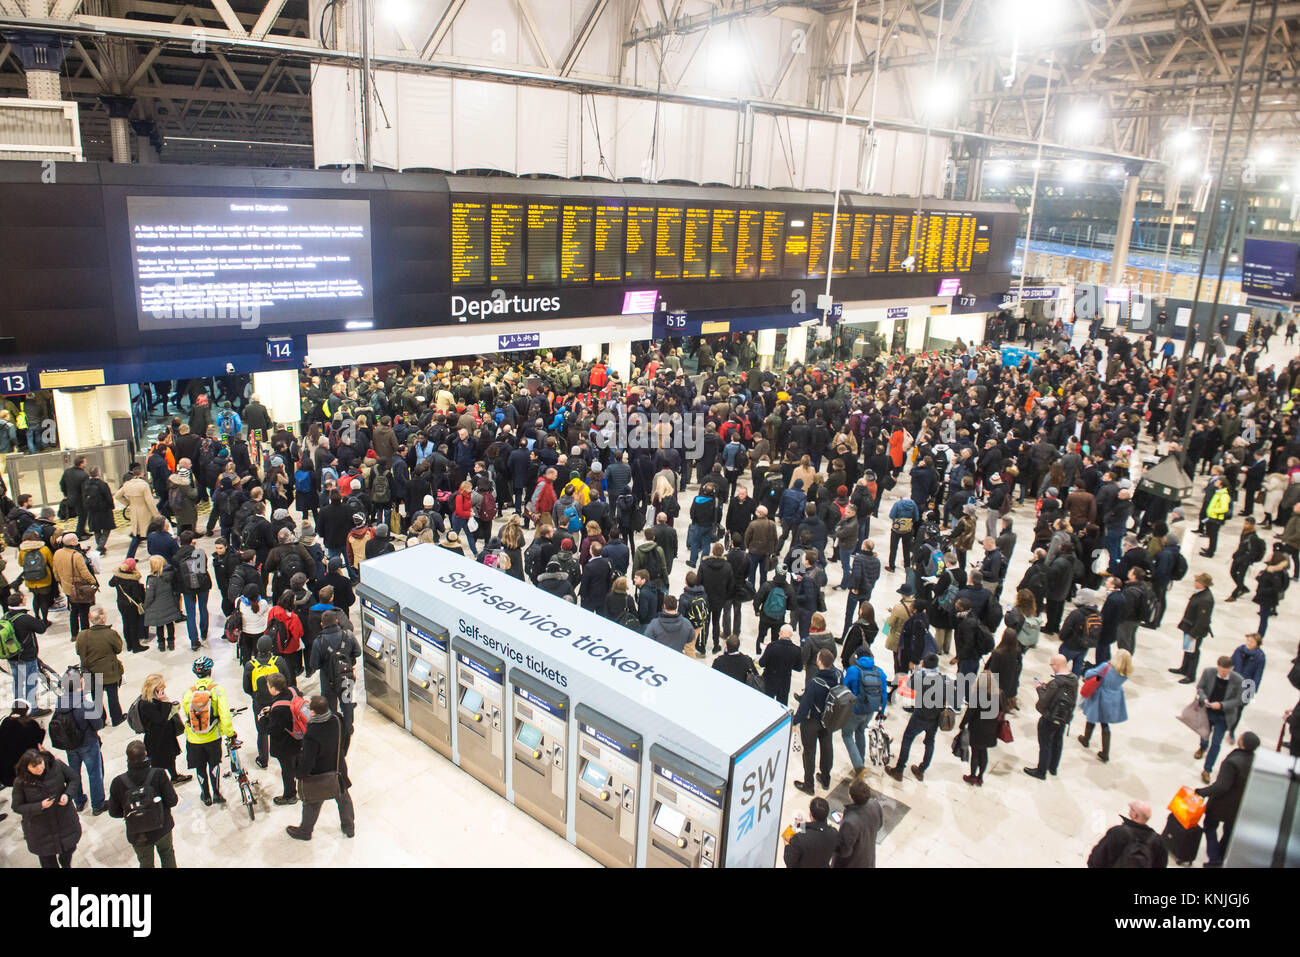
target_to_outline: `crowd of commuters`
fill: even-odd
[[[302,375],[302,422],[279,428],[255,397],[213,403],[200,388],[115,488],[79,461],[63,476],[73,533],[23,500],[5,504],[6,533],[22,572],[6,590],[22,652],[12,661],[16,697],[35,700],[39,642],[57,600],[65,601],[85,686],[55,712],[108,702],[63,762],[36,744],[22,752],[18,776],[33,800],[15,805],[41,862],[66,863],[80,828],[57,794],[81,804],[80,767],[88,769],[91,811],[116,813],[143,787],[171,808],[182,752],[206,803],[220,803],[221,740],[233,734],[231,699],[250,698],[258,768],[279,762],[283,804],[296,803],[303,773],[337,772],[353,729],[352,670],[361,652],[349,618],[361,562],[398,548],[431,543],[515,577],[742,681],[794,709],[803,772],[793,786],[813,796],[810,824],[786,851],[792,866],[873,866],[882,810],[867,781],[870,770],[922,782],[945,732],[972,788],[984,786],[991,752],[1034,720],[1039,758],[1024,773],[1043,781],[1057,774],[1071,724],[1086,749],[1099,729],[1099,762],[1112,760],[1116,726],[1127,720],[1125,682],[1140,668],[1143,629],[1162,627],[1172,584],[1190,577],[1193,593],[1176,621],[1185,652],[1174,677],[1193,686],[1207,726],[1195,757],[1209,786],[1222,749],[1264,676],[1264,634],[1300,564],[1300,453],[1293,396],[1300,391],[1300,360],[1275,369],[1256,346],[1188,366],[1200,389],[1177,388],[1176,367],[1158,368],[1158,340],[1112,336],[1006,367],[995,350],[852,357],[847,336],[811,345],[808,360],[777,373],[761,370],[753,339],[636,345],[628,383],[602,360],[401,364]],[[1185,553],[1198,533],[1213,557],[1222,525],[1235,510],[1251,518],[1232,550],[1230,602],[1253,592],[1261,621],[1233,656],[1200,670],[1200,647],[1214,631],[1214,577],[1189,573]],[[107,791],[97,774],[100,734],[124,722],[121,658],[153,647],[162,654],[197,655],[194,685],[176,696],[152,673],[139,694],[143,738]],[[1198,488],[1181,506],[1145,488],[1143,445],[1183,455]],[[834,813],[817,791],[831,790],[837,737],[854,769],[849,804]],[[1026,649],[1059,644],[1031,697],[1021,675]],[[242,669],[242,688],[222,688],[210,675],[223,638]],[[127,506],[127,558],[100,568],[118,506]],[[170,810],[140,841],[169,863]],[[344,786],[337,801],[344,834],[356,827]],[[288,833],[310,838],[319,802]],[[845,618],[829,615],[826,597],[845,592]],[[1123,826],[1138,834],[1144,813],[1134,806]],[[1029,528],[1011,514],[1018,505],[1034,508]],[[1008,572],[1016,552],[1029,559],[1022,575]],[[103,584],[115,589],[113,625]],[[189,644],[175,651],[177,624]]]

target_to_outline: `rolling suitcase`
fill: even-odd
[[[1193,862],[1198,854],[1204,830],[1199,824],[1192,828],[1184,828],[1178,819],[1171,813],[1161,834],[1171,855],[1177,863],[1185,865]]]

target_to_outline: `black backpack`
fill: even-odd
[[[151,832],[161,829],[166,822],[165,809],[162,798],[151,784],[159,770],[151,768],[147,773],[144,781],[138,785],[134,785],[128,780],[122,803],[128,841],[133,844]]]
[[[62,709],[56,712],[49,722],[48,729],[50,742],[56,747],[66,751],[81,748],[85,741],[86,729],[82,728],[77,725],[74,713],[70,710]]]
[[[1172,580],[1178,581],[1183,580],[1188,571],[1188,563],[1186,558],[1179,550],[1175,557],[1174,564],[1171,570],[1171,574]]]
[[[337,645],[327,644],[328,664],[333,681],[338,685],[355,679],[353,659],[347,654],[347,634],[341,632],[339,641]]]
[[[1149,839],[1132,839],[1122,850],[1112,866],[1114,868],[1150,869],[1156,866],[1156,853]]]
[[[286,583],[290,582],[295,574],[306,572],[302,558],[295,549],[287,551],[281,556],[277,569],[282,581]]]

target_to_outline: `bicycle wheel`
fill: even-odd
[[[251,784],[246,781],[241,781],[239,786],[242,803],[246,806],[250,820],[250,822],[255,820],[255,804]]]

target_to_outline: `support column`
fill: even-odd
[[[103,94],[99,97],[109,114],[112,157],[113,163],[130,164],[132,160],[130,114],[136,102],[134,97]]]
[[[631,382],[631,341],[608,343],[609,368],[618,373],[621,382],[625,385]]]
[[[1117,231],[1108,278],[1108,285],[1120,285],[1123,280],[1135,214],[1139,180],[1140,164],[1124,164],[1127,174],[1117,224]]]
[[[130,120],[131,131],[136,135],[137,163],[143,165],[151,165],[159,162],[162,145],[162,138],[154,120]]]
[[[807,355],[807,328],[800,326],[787,329],[786,356],[786,367],[792,366],[796,363],[805,363]]]
[[[53,390],[53,409],[58,433],[59,449],[64,450],[96,447],[113,441],[112,421],[108,413],[116,411],[130,412],[131,402],[128,385],[100,386],[92,390],[78,391],[59,389]]]
[[[973,202],[979,201],[987,149],[985,141],[975,141],[967,144],[968,155],[967,174],[965,197],[966,201]]]
[[[302,417],[298,373],[296,369],[290,368],[261,372],[254,372],[252,377],[254,394],[266,408],[274,424],[291,424],[296,432]]]
[[[6,30],[3,37],[12,47],[25,72],[28,98],[35,100],[56,101],[62,99],[60,77],[66,50],[65,41],[60,36],[36,31]]]
[[[772,371],[776,347],[776,329],[770,329],[758,330],[756,338],[757,353],[759,358],[758,367],[763,371]]]

